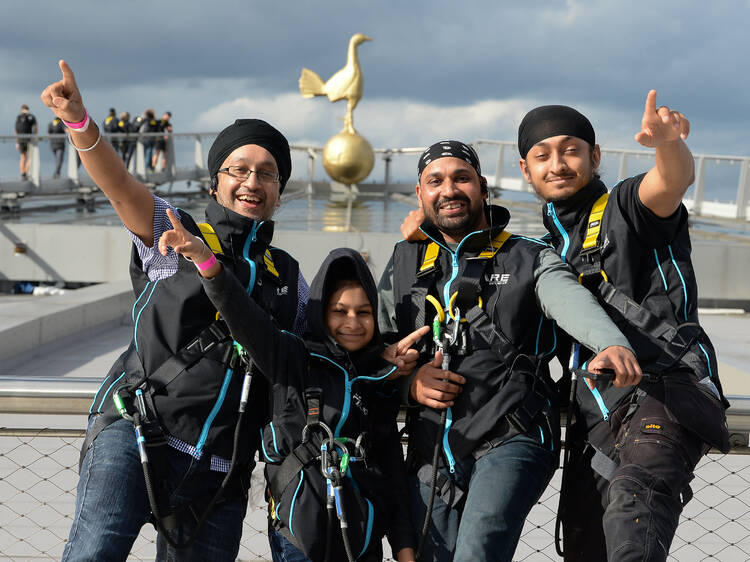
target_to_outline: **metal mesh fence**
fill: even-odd
[[[4,430],[0,436],[0,560],[47,560],[60,558],[72,521],[77,480],[78,453],[83,433],[78,431],[22,430]],[[695,495],[684,511],[671,549],[670,560],[682,562],[712,560],[745,562],[750,559],[750,456],[741,454],[712,454],[701,460],[692,485]],[[528,518],[514,560],[523,561],[559,560],[554,547],[554,532],[560,477],[560,470]],[[266,537],[266,513],[260,472],[256,468],[239,556],[240,560],[271,560]],[[146,526],[132,549],[130,560],[153,560],[155,553],[155,534],[151,526]]]

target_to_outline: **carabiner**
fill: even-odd
[[[448,307],[448,314],[452,320],[463,322],[466,322],[466,319],[460,317],[460,313],[457,315],[453,313],[454,308],[454,304],[456,299],[458,295],[458,291],[455,291],[451,296],[449,300]],[[483,306],[483,302],[481,296],[477,296],[477,306],[481,309]]]

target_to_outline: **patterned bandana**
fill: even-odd
[[[481,169],[477,153],[472,147],[462,142],[453,140],[447,140],[438,142],[432,145],[423,152],[418,162],[418,179],[424,170],[432,161],[445,157],[453,157],[461,159],[470,164],[476,171],[479,176],[481,176]]]

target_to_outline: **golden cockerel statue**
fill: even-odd
[[[346,65],[324,82],[318,74],[306,68],[302,69],[299,81],[300,92],[304,98],[326,95],[332,103],[347,98],[347,111],[345,119],[345,130],[354,134],[353,121],[353,111],[362,96],[363,88],[363,78],[357,55],[357,48],[361,43],[372,40],[364,34],[358,33],[351,37],[348,48]]]

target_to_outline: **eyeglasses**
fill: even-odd
[[[259,182],[263,184],[272,184],[280,181],[280,175],[266,170],[254,170],[241,166],[229,166],[229,167],[217,170],[220,173],[225,173],[231,177],[244,181],[247,181],[254,172]]]

